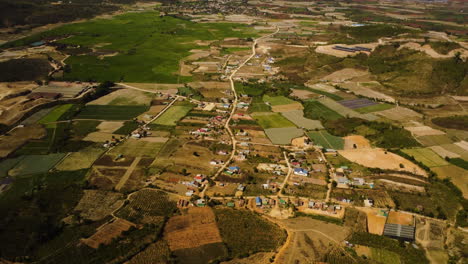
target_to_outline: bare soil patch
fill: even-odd
[[[388,215],[387,222],[389,224],[411,225],[410,226],[414,225],[414,219],[413,215],[401,212],[391,211],[390,211]]]
[[[304,109],[301,103],[291,103],[293,104],[279,105],[271,106],[273,112],[286,112],[296,110],[302,110]]]
[[[369,74],[367,71],[355,69],[353,68],[346,68],[332,73],[322,78],[322,80],[327,81],[338,83],[340,83],[357,77],[361,77],[366,75]]]
[[[210,207],[199,208],[193,207],[188,209],[187,214],[173,217],[169,220],[165,227],[165,236],[171,250],[172,251],[178,250],[178,249],[193,248],[208,244],[222,242],[222,239],[218,228],[216,222],[215,216]]]
[[[123,126],[123,122],[105,121],[103,122],[102,122],[96,127],[99,131],[100,132],[107,133],[111,133]]]
[[[351,149],[347,150],[343,150],[338,152],[347,159],[351,161],[367,167],[375,168],[379,168],[389,170],[401,171],[405,171],[419,175],[426,176],[427,178],[427,173],[422,169],[415,164],[393,153],[384,151],[383,149]],[[403,168],[399,167],[402,163]]]
[[[375,114],[382,116],[391,120],[404,122],[405,121],[418,120],[422,118],[422,114],[420,114],[410,109],[404,107],[398,106],[395,107],[387,110],[376,112],[375,113]]]
[[[382,235],[383,233],[386,220],[387,217],[384,215],[380,209],[362,208],[359,209],[367,214],[367,216],[368,232],[372,234]]]
[[[300,99],[306,99],[315,98],[319,97],[319,95],[315,93],[311,92],[307,90],[296,89],[292,89],[292,91],[291,96],[296,97]]]
[[[344,137],[344,150],[357,149],[366,149],[371,148],[370,142],[365,137],[357,135],[352,135],[350,136]]]

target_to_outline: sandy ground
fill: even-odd
[[[351,136],[344,137],[344,150],[349,150],[354,149],[354,145],[356,145],[356,149],[367,149],[371,148],[371,146],[369,142],[365,137],[357,135],[349,135]]]
[[[29,82],[11,82],[5,83],[7,82],[1,82],[0,85],[0,100],[7,96],[7,95],[19,93],[23,91],[33,90],[33,89],[38,87],[39,86],[35,83]]]
[[[376,148],[377,149],[357,149],[345,150],[339,151],[339,155],[340,154],[349,160],[357,163],[367,167],[376,168],[399,171],[405,171],[413,173],[424,176],[428,176],[426,172],[413,163],[397,155],[390,152],[385,152],[385,150]],[[404,168],[400,168],[400,164],[404,164]]]
[[[373,50],[374,49],[378,46],[378,43],[368,43],[364,44],[357,44],[353,45],[339,44],[326,45],[322,46],[318,46],[315,50],[317,53],[321,53],[342,58],[350,56],[354,56],[360,53],[362,52],[349,52],[338,50],[333,49],[333,47],[338,46],[348,47],[353,48],[351,47],[359,46],[369,48]],[[362,53],[366,53],[368,52],[364,52]]]
[[[381,210],[377,209],[369,208],[359,208],[359,210],[364,211],[367,215],[368,232],[372,234],[382,235],[384,230],[385,223],[387,218],[386,217],[379,214],[377,213]]]
[[[413,225],[414,223],[414,219],[413,215],[401,212],[391,211],[388,213],[387,223],[392,224],[409,225]]]
[[[323,81],[327,81],[339,83],[342,82],[358,77],[364,76],[368,74],[368,72],[366,71],[350,68],[346,68],[332,73],[322,78]]]

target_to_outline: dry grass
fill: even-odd
[[[296,102],[296,103],[289,104],[283,105],[277,105],[271,106],[273,112],[286,112],[296,110],[302,110],[304,109],[301,103]]]
[[[366,137],[356,135],[352,135],[350,136],[344,137],[344,149],[347,150],[354,149],[354,146],[356,146],[356,149],[366,149],[371,148],[370,142],[365,138]]]
[[[0,158],[4,158],[31,139],[38,139],[43,138],[46,134],[46,130],[39,125],[34,125],[32,126],[26,126],[22,128],[16,128],[7,135],[2,136],[0,139]]]
[[[97,128],[99,132],[106,133],[111,133],[123,126],[123,122],[105,121],[103,122],[102,122],[95,128]]]
[[[140,91],[132,89],[119,89],[106,95],[88,103],[88,105],[149,105],[154,95],[150,93]]]
[[[78,152],[74,152],[70,154],[57,165],[55,169],[62,171],[70,171],[84,169],[91,167],[95,160],[104,152],[103,148],[88,147]]]
[[[408,225],[412,226],[414,223],[414,219],[413,215],[401,212],[391,211],[388,216],[387,221],[387,223],[392,224]]]
[[[165,236],[171,250],[172,251],[180,249],[193,248],[208,244],[222,242],[222,239],[218,228],[216,222],[215,216],[210,207],[198,208],[193,207],[188,209],[187,214],[172,217],[165,226]]]

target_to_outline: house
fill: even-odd
[[[241,184],[239,184],[239,186],[237,188],[238,191],[244,191],[245,190],[245,186]]]
[[[374,205],[374,201],[370,199],[365,199],[364,202],[365,207],[372,207]]]
[[[262,199],[260,197],[256,197],[255,199],[256,203],[256,206],[261,206],[262,204]]]
[[[235,174],[233,173],[239,173],[240,171],[240,167],[236,166],[230,166],[232,167],[228,167],[228,169],[231,173]]]
[[[304,176],[308,176],[308,171],[306,169],[300,168],[296,168],[294,169],[294,173],[295,175]]]
[[[189,197],[191,197],[194,193],[194,191],[192,190],[190,190],[186,192],[185,195]]]
[[[364,185],[365,184],[365,180],[362,178],[354,178],[353,181],[353,185],[360,186]]]
[[[197,200],[196,201],[196,205],[199,207],[204,207],[206,205],[205,201],[206,200],[202,198]]]
[[[309,208],[313,208],[315,204],[315,202],[313,201],[309,201],[308,206]]]
[[[195,176],[194,179],[196,182],[202,183],[205,179],[205,177],[203,175],[199,174]]]

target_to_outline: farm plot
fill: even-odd
[[[437,175],[440,179],[450,178],[451,182],[461,190],[465,199],[468,199],[468,181],[466,180],[468,177],[468,171],[454,165],[447,165],[449,166],[444,166],[431,168]]]
[[[340,104],[351,109],[355,109],[372,106],[378,104],[375,102],[365,98],[361,98],[357,99],[353,99],[338,101]]]
[[[158,223],[165,217],[171,216],[177,210],[176,201],[177,198],[173,198],[166,193],[158,190],[147,189],[143,189],[133,194],[128,198],[130,202],[116,213],[116,216],[123,218],[136,223],[154,223],[155,221]]]
[[[414,216],[410,214],[401,212],[394,211],[390,211],[387,218],[387,224],[396,224],[413,226],[414,224]]]
[[[351,161],[367,167],[374,168],[378,168],[386,170],[405,171],[419,175],[427,176],[426,172],[415,164],[393,153],[384,151],[383,149],[352,149],[350,150],[340,150],[339,152],[342,156]]]
[[[284,96],[272,96],[264,95],[263,97],[263,101],[271,105],[271,106],[284,105],[291,104],[295,103],[295,101]]]
[[[164,144],[165,143],[159,142],[152,142],[134,139],[130,138],[117,146],[110,151],[109,154],[114,155],[121,154],[131,156],[148,156],[152,157],[156,156]]]
[[[88,103],[88,105],[149,105],[154,96],[153,93],[144,92],[132,89],[118,89],[108,94]]]
[[[144,250],[139,253],[129,261],[130,264],[144,264],[165,263],[169,263],[171,257],[171,253],[166,241],[160,240],[150,245]]]
[[[417,141],[421,143],[422,145],[427,146],[433,146],[449,144],[453,143],[449,136],[445,135],[432,135],[428,136],[423,136],[417,137]]]
[[[148,107],[143,105],[136,105],[132,106],[126,105],[86,105],[76,117],[76,119],[88,119],[111,120],[131,120],[147,110]]]
[[[344,141],[342,138],[334,136],[330,134],[326,131],[324,130],[320,130],[322,131],[312,131],[307,133],[307,136],[313,141],[315,145],[318,145],[328,149],[331,149],[340,150],[344,148]]]
[[[433,146],[429,148],[436,153],[441,157],[444,158],[448,157],[449,158],[460,158],[460,155],[456,153],[451,152],[447,150],[440,146]]]
[[[369,121],[373,121],[379,118],[372,114],[361,114],[344,106],[337,102],[331,99],[325,97],[323,98],[318,99],[318,101],[327,107],[343,116],[346,116],[359,118],[364,119]]]
[[[415,148],[413,149],[403,149],[402,151],[407,154],[414,157],[416,160],[431,168],[432,167],[437,167],[442,166],[449,165],[449,163],[443,159],[430,149],[428,148]]]
[[[188,114],[194,106],[183,105],[185,106],[173,105],[175,106],[172,106],[152,123],[153,124],[169,126],[176,126],[178,121]]]
[[[399,106],[396,106],[396,107],[389,109],[377,112],[374,113],[378,115],[389,119],[394,121],[398,121],[402,122],[414,120],[419,120],[422,118],[422,114],[416,112],[408,108],[403,107]]]
[[[172,251],[188,248],[194,248],[213,243],[219,243],[223,241],[217,226],[215,216],[211,208],[207,207],[203,208],[194,208],[189,208],[187,214],[180,215],[171,217],[165,226],[164,234],[171,250]]]
[[[250,254],[258,252],[269,252],[277,249],[286,240],[286,235],[284,231],[274,224],[251,212],[246,210],[237,210],[225,208],[216,208],[214,210],[223,242],[225,243],[229,250],[231,258],[248,253]]]
[[[324,128],[319,120],[315,120],[309,119],[304,117],[304,113],[303,110],[292,110],[294,111],[282,112],[281,114],[296,125],[296,126],[301,127],[302,127],[309,130],[318,129],[324,129]]]
[[[349,135],[351,136],[344,137],[344,148],[345,150],[349,149],[360,148],[371,148],[370,142],[365,137],[357,135]]]
[[[294,127],[295,129],[295,125],[287,119],[280,114],[278,113],[264,112],[260,112],[258,113],[253,113],[252,116],[260,125],[264,129],[277,128]]]
[[[95,147],[88,147],[77,152],[74,152],[66,156],[55,168],[60,171],[70,171],[84,169],[91,167],[94,162],[104,151],[104,149]]]
[[[60,93],[65,98],[74,98],[84,90],[86,84],[82,84],[55,82],[51,82],[47,85],[38,87],[39,88],[34,89],[34,92],[38,92],[43,93],[41,92],[50,93]]]
[[[383,103],[379,103],[374,105],[360,108],[354,110],[357,111],[359,113],[363,114],[376,112],[390,109],[396,106],[393,106],[395,105]]]
[[[377,263],[390,264],[399,264],[401,263],[399,255],[393,252],[387,250],[376,248],[359,245],[356,245],[356,253],[361,256],[363,255],[370,259],[379,262]]]
[[[103,190],[112,190],[121,180],[127,170],[126,168],[115,168],[101,167],[93,166],[88,180],[90,185],[98,189]]]
[[[45,124],[58,121],[62,115],[72,108],[73,105],[71,104],[64,104],[66,105],[61,105],[56,107],[44,117],[37,122],[40,124]]]
[[[468,151],[467,151],[463,148],[456,144],[444,144],[439,146],[443,147],[442,148],[446,150],[459,155],[461,159],[468,160]]]
[[[84,190],[84,194],[78,204],[74,209],[74,210],[79,212],[81,217],[84,219],[88,219],[92,221],[97,221],[111,214],[115,210],[122,206],[124,202],[122,193],[97,190]]]
[[[432,128],[428,126],[406,126],[404,128],[412,133],[413,135],[417,137],[426,136],[445,135],[445,132],[435,129]]]
[[[330,120],[334,120],[342,118],[343,116],[327,107],[319,102],[315,100],[309,100],[304,103],[304,116],[308,118],[313,119],[319,120],[321,119]]]
[[[95,249],[99,248],[99,246],[103,244],[106,245],[110,244],[114,239],[120,236],[122,232],[126,231],[135,226],[135,224],[123,219],[119,218],[111,223],[109,223],[103,226],[94,234],[90,238],[82,239],[81,241],[88,246]]]
[[[364,211],[367,215],[367,224],[368,232],[372,234],[381,235],[383,234],[384,229],[387,217],[387,213],[381,209],[363,208],[362,207],[361,211]]]
[[[24,147],[32,148],[38,145],[42,148],[42,142],[38,142],[37,145],[33,144],[30,140],[37,140],[41,139],[45,137],[47,132],[51,133],[39,125],[33,125],[31,126],[26,126],[22,128],[15,128],[14,130],[0,138],[0,158],[4,158],[22,146]],[[48,150],[49,145],[43,147]]]
[[[287,127],[283,128],[273,128],[265,129],[266,134],[273,144],[286,145],[291,144],[292,139],[302,136],[304,133],[302,130],[295,127]]]
[[[52,168],[66,155],[62,153],[55,153],[57,154],[39,155],[28,155],[24,156],[21,160],[9,173],[12,176],[17,176],[28,175],[33,174],[44,173],[48,171]]]

